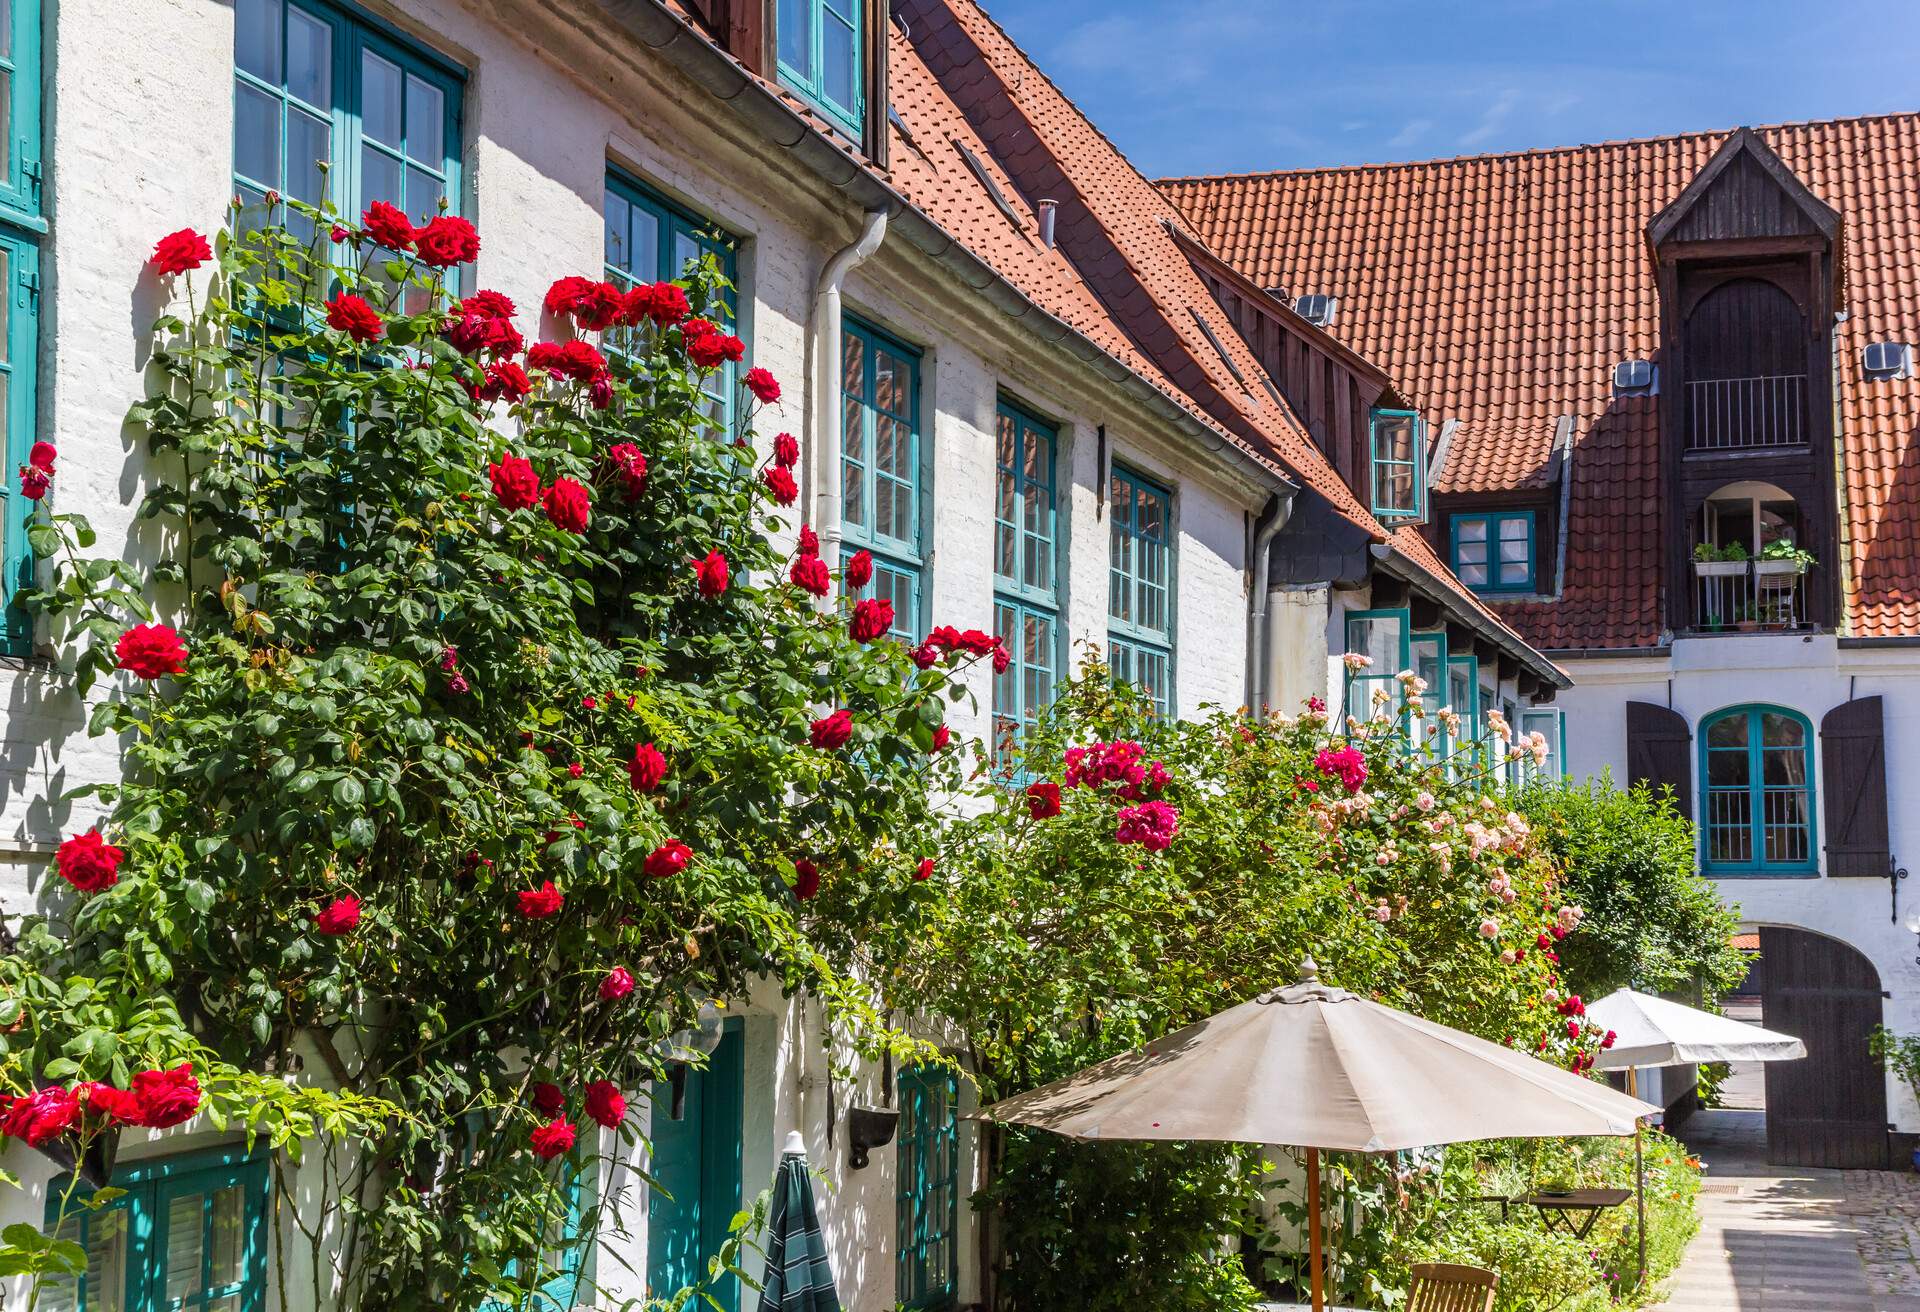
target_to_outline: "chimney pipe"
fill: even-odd
[[[1037,204],[1041,239],[1046,249],[1053,249],[1055,245],[1055,220],[1058,201],[1051,199],[1040,199]]]

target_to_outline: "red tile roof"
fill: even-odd
[[[1643,231],[1727,139],[1716,132],[1521,153],[1351,168],[1168,180],[1161,184],[1200,237],[1259,283],[1341,297],[1332,333],[1380,364],[1432,420],[1462,419],[1463,488],[1510,475],[1522,486],[1557,415],[1576,416],[1567,587],[1560,601],[1499,607],[1545,649],[1651,646],[1661,639],[1657,425],[1649,403],[1611,398],[1609,368],[1623,359],[1652,356],[1658,343],[1658,300]],[[1857,362],[1872,341],[1920,342],[1920,115],[1895,115],[1761,128],[1758,133],[1814,194],[1841,214],[1849,318],[1836,330],[1847,632],[1862,636],[1920,636],[1920,380],[1866,380]]]
[[[1439,493],[1474,492],[1507,489],[1544,489],[1555,483],[1553,442],[1560,416],[1460,422],[1448,439],[1444,464],[1436,470],[1432,488]]]

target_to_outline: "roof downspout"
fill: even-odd
[[[1250,715],[1264,717],[1268,691],[1268,609],[1271,544],[1289,520],[1294,502],[1292,493],[1276,493],[1254,525],[1253,546],[1252,594],[1250,601],[1250,621],[1247,647],[1246,702]]]
[[[884,207],[867,210],[859,238],[829,258],[816,285],[809,336],[810,370],[813,409],[811,478],[815,528],[821,543],[822,556],[831,569],[838,567],[842,537],[840,389],[837,374],[840,358],[838,345],[842,314],[842,286],[848,273],[871,256],[880,246],[887,230],[888,212]],[[819,599],[822,606],[832,606],[831,597]]]
[[[1556,598],[1564,594],[1566,567],[1569,544],[1572,467],[1573,463],[1573,414],[1566,414],[1558,420],[1554,444],[1558,454],[1559,493],[1555,575],[1553,593]]]

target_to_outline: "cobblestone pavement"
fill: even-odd
[[[1667,1290],[1666,1312],[1920,1312],[1920,1177],[1896,1172],[1826,1170],[1774,1166],[1765,1161],[1764,1119],[1757,1111],[1725,1110],[1696,1113],[1680,1134],[1709,1167],[1701,1195],[1702,1227]]]

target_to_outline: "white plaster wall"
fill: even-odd
[[[1698,810],[1697,727],[1705,716],[1726,707],[1753,702],[1779,705],[1803,713],[1816,728],[1814,780],[1821,778],[1817,729],[1824,714],[1849,698],[1879,695],[1884,699],[1885,745],[1892,851],[1906,864],[1920,851],[1920,651],[1912,648],[1840,648],[1833,636],[1745,635],[1676,640],[1670,658],[1638,657],[1569,662],[1574,687],[1558,697],[1566,712],[1569,761],[1575,778],[1610,771],[1617,784],[1628,778],[1624,704],[1639,700],[1673,707],[1695,731],[1694,794]],[[1915,936],[1892,918],[1888,884],[1880,878],[1727,878],[1716,881],[1724,900],[1739,907],[1744,923],[1803,927],[1847,942],[1869,957],[1881,975],[1886,1025],[1908,1034],[1920,1028],[1920,973]],[[1902,1085],[1888,1081],[1890,1117],[1901,1131],[1920,1131],[1920,1108]],[[1909,883],[1901,891],[1902,913],[1920,897],[1920,889]],[[1826,832],[1823,796],[1816,799],[1821,836]]]
[[[840,197],[747,137],[722,107],[570,4],[504,8],[455,0],[375,0],[369,7],[469,71],[463,116],[466,209],[483,236],[476,283],[511,295],[530,340],[540,334],[539,302],[553,277],[602,268],[602,193],[610,163],[738,234],[743,333],[752,356],[782,380],[787,398],[758,423],[765,440],[784,428],[811,440],[806,326],[815,278],[831,253],[855,235],[859,216]],[[51,508],[85,510],[101,533],[101,549],[146,561],[157,545],[130,529],[143,481],[121,419],[141,393],[146,330],[164,294],[144,265],[156,237],[178,228],[219,229],[231,191],[233,13],[227,0],[62,0],[49,6],[47,139],[50,234],[44,245],[40,423],[63,455]],[[1048,349],[895,240],[847,281],[847,306],[924,348],[922,425],[933,446],[927,517],[932,621],[991,629],[994,405],[1002,391],[1059,422],[1064,631],[1071,644],[1105,643],[1108,546],[1095,430],[1107,424],[1109,454],[1167,483],[1177,494],[1177,708],[1240,704],[1245,650],[1245,518],[1267,494],[1223,470],[1062,350]],[[799,1008],[772,994],[749,1003],[743,1185],[750,1197],[770,1179],[786,1131],[798,1127],[833,1185],[822,1206],[844,1298],[858,1312],[893,1306],[893,1150],[880,1150],[865,1173],[846,1170],[844,1133],[827,1149],[824,1056],[804,1033]],[[86,737],[84,709],[56,671],[37,665],[0,674],[0,903],[18,913],[43,895],[44,856],[63,835],[91,824],[92,812],[48,802],[66,788],[114,775],[118,745]],[[646,1267],[645,1192],[630,1162],[607,1181],[627,1198],[625,1230],[606,1236],[598,1277],[620,1296],[639,1295]],[[983,667],[970,676],[979,707],[950,709],[956,732],[986,736],[991,678]],[[0,1223],[41,1219],[38,1191],[0,1191]],[[962,1205],[961,1301],[974,1296],[970,1209]],[[198,1128],[126,1150],[152,1153],[209,1137]],[[43,1182],[39,1159],[13,1149],[6,1164]],[[878,1100],[877,1072],[858,1071],[862,1100]],[[972,1131],[964,1128],[961,1161],[972,1163]]]
[[[1333,666],[1345,633],[1336,633],[1329,621],[1332,592],[1326,586],[1301,586],[1271,593],[1268,600],[1267,709],[1288,715],[1297,715],[1310,697],[1329,698]]]

